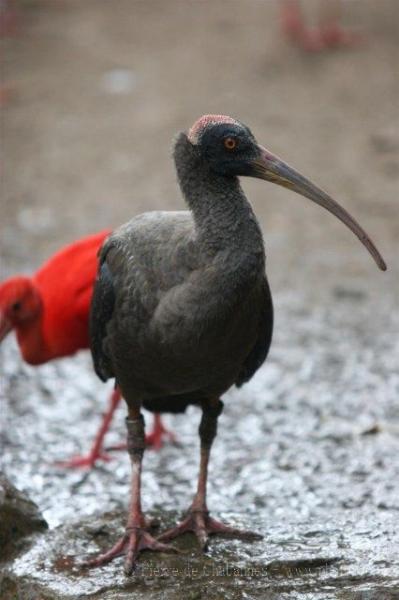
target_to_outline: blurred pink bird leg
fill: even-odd
[[[320,20],[320,26],[317,28],[311,28],[306,26],[302,10],[300,6],[299,0],[283,0],[282,10],[281,8],[282,28],[284,33],[288,37],[297,45],[309,52],[316,52],[335,47],[346,47],[356,45],[362,40],[361,34],[354,32],[344,30],[339,22],[341,9],[336,3],[331,11],[332,5],[330,0],[328,3],[323,2],[324,8],[327,8]]]

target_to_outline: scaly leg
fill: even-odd
[[[121,394],[117,387],[112,392],[108,409],[104,415],[99,429],[97,433],[91,449],[87,455],[80,456],[80,455],[72,457],[68,460],[56,463],[59,466],[68,468],[81,467],[85,467],[92,468],[98,460],[102,460],[106,462],[110,461],[113,457],[102,450],[103,446],[104,438],[108,430],[115,411],[121,400]]]
[[[210,517],[206,501],[206,491],[209,459],[211,447],[217,432],[217,420],[223,408],[223,403],[219,400],[216,401],[204,402],[202,407],[203,412],[199,430],[201,445],[201,451],[200,466],[197,490],[192,503],[184,520],[179,524],[160,535],[158,539],[162,541],[168,541],[186,532],[194,532],[198,539],[202,549],[206,549],[209,535],[214,534],[222,534],[245,539],[252,540],[260,539],[263,537],[255,533],[228,526]]]
[[[142,462],[145,446],[144,419],[139,411],[129,409],[129,416],[126,420],[128,435],[128,450],[131,460],[132,474],[131,500],[125,533],[122,537],[110,550],[87,562],[87,566],[102,566],[120,555],[125,554],[124,570],[126,575],[130,575],[134,568],[138,554],[143,550],[154,550],[164,552],[177,552],[176,549],[155,539],[146,529],[147,525],[141,507],[141,478]]]

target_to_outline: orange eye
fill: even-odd
[[[237,144],[237,140],[231,137],[228,137],[224,139],[224,147],[228,150],[232,150],[236,148]]]

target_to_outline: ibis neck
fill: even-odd
[[[241,188],[238,178],[220,175],[211,170],[206,161],[202,159],[183,133],[176,142],[174,155],[179,183],[185,200],[192,212],[198,241],[204,249],[212,253],[230,249],[237,249],[242,253],[257,254],[263,262],[264,252],[262,233],[254,213]]]

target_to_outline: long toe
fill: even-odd
[[[130,537],[127,548],[126,557],[124,563],[124,571],[126,575],[131,575],[135,567],[137,558],[139,553],[144,550],[149,550],[167,553],[178,553],[179,551],[174,547],[159,541],[146,531],[142,529],[137,528]]]
[[[203,551],[207,550],[208,545],[209,537],[205,524],[202,526],[198,526],[195,532],[197,538],[200,546]]]
[[[87,455],[80,456],[80,455],[72,457],[68,460],[56,462],[56,465],[63,468],[85,468],[90,469],[94,467],[97,461],[107,462],[111,461],[113,457],[108,454],[104,452],[100,452],[95,454],[91,453]]]
[[[84,565],[90,567],[97,567],[105,565],[114,559],[124,554],[126,555],[124,565],[124,571],[129,576],[134,570],[139,553],[144,550],[149,550],[170,553],[179,553],[179,550],[156,539],[147,531],[140,527],[135,527],[128,529],[122,538],[108,551],[92,559],[85,561]]]
[[[128,538],[127,533],[108,551],[103,553],[92,559],[88,559],[84,561],[83,565],[89,567],[95,567],[102,566],[108,563],[113,560],[113,559],[122,555],[127,544]]]
[[[210,535],[219,534],[237,538],[249,541],[254,541],[262,539],[261,535],[248,530],[244,530],[226,525],[209,516],[208,510],[202,511],[190,511],[182,522],[176,526],[166,531],[158,537],[158,540],[164,541],[168,541],[173,539],[184,533],[191,532],[195,534],[201,547],[204,551],[208,545],[208,540]]]
[[[208,532],[211,534],[220,534],[245,540],[250,541],[255,541],[263,539],[262,535],[252,531],[248,530],[244,530],[226,525],[208,516]]]

